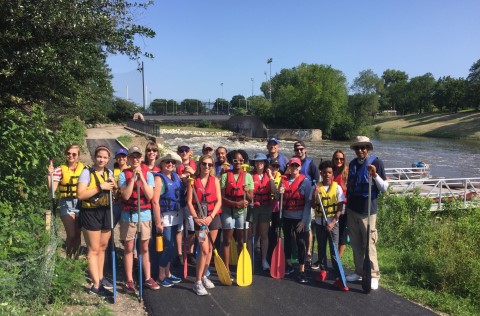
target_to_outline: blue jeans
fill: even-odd
[[[164,227],[163,230],[164,246],[164,250],[160,255],[159,265],[163,268],[167,267],[168,263],[170,263],[174,257],[176,253],[175,241],[176,239],[176,234],[178,230],[178,225],[172,225],[174,226]]]

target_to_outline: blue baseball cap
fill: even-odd
[[[115,155],[116,156],[120,154],[123,155],[127,156],[128,154],[127,150],[124,148],[120,148],[116,150]]]
[[[279,144],[279,142],[277,138],[273,137],[269,138],[267,141],[267,143],[274,142],[277,144]]]

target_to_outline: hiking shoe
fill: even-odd
[[[324,282],[327,278],[327,271],[325,270],[321,270],[317,276],[315,277],[315,281],[320,282]]]
[[[333,286],[337,289],[341,291],[349,291],[349,290],[348,286],[344,286],[342,280],[338,278],[337,278],[333,284]]]
[[[300,272],[297,279],[299,283],[308,283],[308,280],[307,280],[305,272]]]
[[[129,280],[131,281],[127,281],[124,287],[124,291],[129,294],[136,294],[135,285],[133,280]]]
[[[157,283],[164,287],[170,287],[174,285],[174,284],[170,279],[166,277],[166,278],[163,279],[165,280],[157,280]]]
[[[348,282],[352,282],[361,281],[362,280],[362,276],[358,275],[355,273],[351,274],[346,277],[346,279]]]
[[[215,288],[215,286],[211,280],[210,280],[205,276],[204,275],[201,279],[203,285],[206,289],[210,289]]]
[[[379,278],[372,278],[371,281],[371,289],[373,290],[377,290],[379,286]]]
[[[114,284],[110,283],[105,277],[100,280],[100,284],[106,289],[108,290],[112,290],[113,289],[113,285]]]
[[[305,261],[305,264],[307,268],[311,268],[312,264],[312,258],[311,254],[307,254]]]
[[[295,271],[293,267],[294,266],[288,265],[287,265],[285,269],[285,275],[289,275]]]
[[[262,260],[262,267],[264,271],[270,270],[270,265],[269,265],[267,260]]]
[[[195,257],[193,253],[189,253],[187,256],[187,263],[190,265],[196,265],[196,261]]]
[[[113,293],[110,291],[106,289],[101,285],[100,284],[99,288],[95,288],[93,284],[89,291],[89,294],[96,295],[102,297],[109,297],[107,298],[113,297]]]
[[[144,282],[144,284],[145,286],[152,290],[156,290],[160,289],[160,286],[155,282],[156,281],[152,278],[149,279]]]
[[[318,270],[320,267],[319,261],[314,262],[316,263],[312,263],[310,268],[313,270]]]
[[[172,274],[170,275],[172,276],[168,277],[168,278],[171,283],[175,284],[180,283],[182,279]]]
[[[201,296],[208,295],[208,293],[204,286],[203,286],[202,282],[198,283],[197,281],[194,285],[193,290],[197,295]]]

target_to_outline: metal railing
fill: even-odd
[[[430,173],[430,169],[427,167],[413,167],[409,168],[385,168],[386,175],[389,179],[394,180],[403,180],[422,179],[429,178],[431,177]]]
[[[142,121],[129,120],[128,122],[127,120],[127,127],[138,131],[142,133],[158,137],[158,136],[162,136],[160,134],[160,124],[156,122]]]

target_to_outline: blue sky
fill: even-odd
[[[154,39],[138,39],[139,46],[154,55],[155,59],[144,59],[146,94],[147,103],[156,98],[174,99],[180,101],[186,98],[195,98],[206,101],[222,97],[223,82],[223,97],[228,100],[238,93],[248,97],[252,94],[252,77],[254,95],[261,94],[260,85],[265,79],[264,71],[269,77],[270,69],[266,59],[272,58],[271,70],[273,76],[284,68],[291,68],[303,63],[329,65],[343,72],[350,84],[361,70],[371,69],[380,77],[385,69],[404,70],[410,78],[431,72],[436,79],[442,76],[466,77],[472,64],[480,58],[480,0],[404,0],[400,1],[372,0],[318,0],[314,1],[258,0],[179,0],[163,1],[157,0],[154,5],[137,17],[137,23],[152,28],[157,34]],[[142,106],[142,79],[135,62],[123,56],[114,56],[107,59],[113,74],[113,85],[117,96],[126,98],[128,85],[128,98]]]

